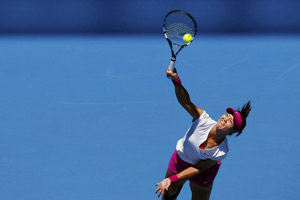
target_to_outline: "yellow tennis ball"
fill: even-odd
[[[193,39],[192,35],[188,33],[186,33],[183,37],[183,41],[186,43],[188,43],[192,41]]]

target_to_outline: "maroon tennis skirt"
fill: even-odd
[[[206,187],[210,186],[213,182],[216,176],[221,165],[221,161],[218,162],[218,163],[207,169],[199,174],[188,179],[189,180],[194,183],[202,187]],[[168,170],[173,173],[176,174],[184,170],[189,167],[194,166],[182,160],[178,155],[176,149],[172,156],[169,163]]]

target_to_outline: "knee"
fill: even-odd
[[[170,191],[166,191],[164,196],[163,199],[164,200],[176,200],[176,199],[179,194],[181,190],[182,186],[178,189],[178,190],[173,192],[169,190]]]

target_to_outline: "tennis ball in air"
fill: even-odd
[[[188,43],[192,41],[193,39],[192,35],[188,33],[183,36],[183,41],[186,43]]]

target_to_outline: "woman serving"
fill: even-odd
[[[192,193],[192,200],[208,200],[211,192],[214,179],[216,176],[221,164],[221,160],[225,158],[229,149],[226,136],[237,133],[237,136],[241,134],[246,125],[246,119],[251,109],[250,101],[245,104],[241,110],[235,110],[231,108],[227,108],[225,114],[217,121],[212,120],[206,111],[194,105],[191,101],[188,93],[182,85],[177,73],[176,68],[174,72],[167,70],[166,74],[172,81],[175,87],[176,96],[179,102],[183,107],[193,118],[191,127],[188,130],[184,137],[177,142],[176,149],[170,160],[167,172],[164,180],[156,184],[157,188],[158,197],[162,196],[162,199],[167,200],[172,200],[177,198],[184,183],[189,180]]]

